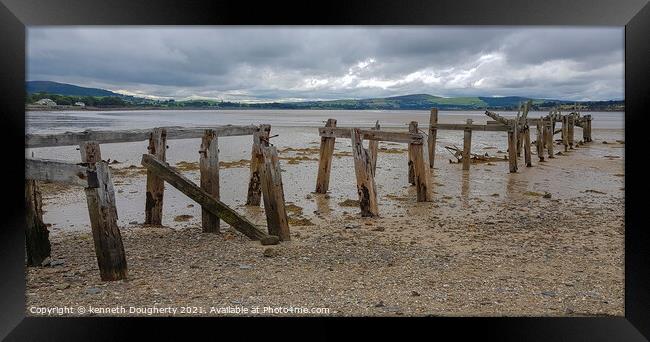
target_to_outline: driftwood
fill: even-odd
[[[223,203],[212,196],[178,172],[170,167],[165,163],[158,160],[152,155],[145,154],[142,158],[142,165],[157,175],[165,181],[198,203],[205,209],[209,211],[234,228],[253,240],[259,240],[264,244],[277,244],[279,239],[277,237],[268,235],[262,231],[251,222]]]
[[[505,156],[503,157],[491,156],[487,153],[483,154],[484,155],[474,153],[470,153],[470,159],[472,163],[478,163],[500,161],[506,161],[509,159]],[[456,158],[456,162],[450,161],[450,163],[463,163],[463,149],[460,148],[454,145],[448,145],[444,148],[450,153],[451,153],[454,158]]]

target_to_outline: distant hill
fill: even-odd
[[[453,97],[449,98],[423,94],[416,94],[379,98],[291,102],[245,103],[214,100],[155,100],[123,95],[102,89],[82,87],[69,84],[46,81],[27,81],[26,88],[28,93],[27,104],[32,103],[42,98],[50,97],[60,104],[71,104],[77,101],[81,101],[91,106],[114,105],[112,106],[159,108],[222,108],[245,109],[281,109],[380,110],[428,110],[435,107],[441,110],[517,110],[519,106],[527,101],[532,100],[532,110],[548,110],[556,108],[562,110],[572,110],[576,104],[580,110],[624,111],[624,100],[596,101],[589,101],[585,102],[549,99],[537,99],[516,96],[498,97]]]
[[[28,94],[43,93],[71,96],[92,96],[96,97],[115,96],[119,97],[123,95],[102,89],[82,87],[70,84],[61,83],[49,81],[26,81],[26,90]]]

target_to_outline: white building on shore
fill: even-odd
[[[48,98],[44,98],[46,99],[42,99],[35,102],[36,105],[49,106],[57,106],[56,102]]]

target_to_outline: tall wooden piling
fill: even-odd
[[[249,184],[248,189],[246,205],[259,206],[261,202],[261,175],[263,164],[262,146],[268,146],[268,142],[271,126],[269,125],[260,125],[260,130],[253,133],[253,142],[251,155],[250,172]]]
[[[115,201],[115,194],[109,168],[108,163],[101,161],[101,155],[99,144],[93,141],[82,142],[80,147],[82,162],[87,163],[89,168],[94,168],[97,178],[97,188],[86,188],[85,190],[94,243],[101,280],[108,281],[125,279],[128,273],[126,259],[120,231],[117,224],[118,216]]]
[[[268,234],[279,237],[281,241],[290,241],[290,234],[285,205],[285,201],[282,181],[281,172],[276,146],[262,146],[263,160],[262,187],[264,203],[264,207],[267,219]]]
[[[147,171],[146,192],[145,215],[145,224],[154,225],[161,225],[162,223],[163,200],[164,194],[164,181],[149,171]],[[165,162],[166,156],[166,138],[167,134],[165,128],[154,128],[150,135],[148,148],[149,154],[153,155],[161,161]]]
[[[575,117],[575,113],[574,115],[573,113],[568,116],[567,121],[568,119],[568,126],[567,130],[568,134],[568,140],[569,148],[572,149],[574,148],[574,137]]]
[[[331,166],[335,142],[335,137],[321,137],[318,174],[315,192],[323,194],[327,193],[329,185]],[[328,119],[325,127],[336,127],[336,119]]]
[[[467,125],[464,130],[464,144],[462,158],[462,170],[469,170],[471,162],[471,142],[472,132],[471,127],[472,123],[472,119],[467,119],[466,123]]]
[[[428,176],[424,158],[424,143],[423,139],[418,143],[409,144],[410,152],[413,158],[413,166],[416,190],[417,198],[417,202],[426,202],[431,201],[431,196],[429,188],[429,178]]]
[[[518,129],[517,120],[510,120],[510,127],[508,131],[508,150],[509,172],[512,173],[517,172],[517,153],[516,155]]]
[[[218,138],[214,130],[207,129],[204,134],[199,152],[200,183],[200,187],[216,199],[220,199],[219,160]],[[219,233],[220,229],[220,222],[218,217],[209,211],[202,207],[202,231],[205,233]]]
[[[553,118],[549,118],[545,123],[545,132],[544,136],[546,141],[546,145],[548,152],[548,158],[551,159],[555,158],[554,153],[554,120]]]
[[[525,163],[526,167],[531,167],[532,165],[531,147],[530,134],[530,130],[528,124],[526,124],[524,129],[523,130],[523,136],[524,140],[523,144],[524,152]]]
[[[410,184],[415,185],[416,183],[415,179],[414,162],[413,149],[412,147],[413,143],[409,143],[408,150],[408,180]],[[409,125],[409,132],[412,133],[417,133],[418,131],[418,123],[415,121],[411,121]]]
[[[544,161],[544,147],[545,143],[544,134],[544,122],[543,118],[540,118],[536,123],[536,148],[539,161],[542,162]]]
[[[429,167],[432,168],[434,167],[435,155],[436,142],[437,134],[437,128],[433,127],[438,123],[438,108],[432,108],[430,115],[429,131],[428,140],[428,149]]]
[[[377,140],[370,140],[368,144],[368,150],[370,155],[372,168],[373,176],[376,175],[376,167],[377,163],[378,149],[379,141]],[[380,130],[380,126],[379,121],[376,121],[375,126],[371,129],[376,130]]]
[[[26,248],[27,266],[40,266],[46,258],[50,257],[51,249],[49,238],[49,232],[47,226],[43,223],[42,194],[38,186],[38,182],[35,180],[25,179],[25,199],[26,221],[25,234]]]
[[[376,187],[374,178],[369,160],[369,152],[362,146],[362,137],[359,129],[356,128],[351,130],[352,145],[356,178],[357,182],[357,190],[359,197],[359,201],[362,217],[373,217],[378,216],[378,210],[376,194]]]
[[[562,115],[562,142],[564,146],[564,152],[568,152],[569,142],[569,131],[568,126],[569,124],[568,115],[564,115],[563,117]]]

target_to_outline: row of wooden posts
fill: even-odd
[[[215,128],[155,128],[150,130],[112,131],[91,131],[46,135],[26,135],[26,147],[36,147],[78,145],[81,153],[81,164],[41,159],[26,159],[26,202],[27,216],[26,235],[27,263],[30,267],[40,265],[51,253],[47,227],[42,220],[42,201],[37,181],[63,182],[85,188],[91,226],[101,278],[105,280],[119,280],[127,277],[126,257],[117,221],[118,215],[115,203],[115,195],[108,165],[101,157],[100,143],[131,142],[148,140],[148,153],[144,154],[141,163],[147,170],[144,224],[156,226],[162,224],[165,183],[169,183],[202,206],[202,230],[206,233],[219,233],[221,219],[251,239],[260,240],[262,244],[276,244],[290,239],[279,159],[276,148],[269,144],[271,125],[247,126],[223,126]],[[415,121],[409,123],[409,132],[394,132],[381,130],[378,122],[370,129],[336,127],[336,119],[330,119],[318,130],[321,137],[318,172],[315,193],[328,193],[335,140],[343,138],[351,140],[360,210],[363,217],[379,216],[375,178],[379,141],[408,143],[408,180],[416,189],[418,203],[432,201],[429,172],[434,168],[437,133],[439,129],[464,131],[462,158],[462,170],[469,170],[471,162],[471,140],[473,131],[502,131],[508,133],[509,172],[517,172],[517,159],[523,149],[526,166],[532,166],[529,125],[537,126],[537,154],[540,161],[544,161],[545,149],[549,158],[553,158],[554,134],[561,133],[565,151],[574,147],[574,126],[582,127],[584,142],[591,142],[591,116],[572,113],[563,115],[555,110],[540,119],[528,119],[528,102],[513,120],[488,111],[484,113],[494,120],[480,126],[468,120],[463,124],[438,124],[438,109],[431,110],[428,134],[423,134]],[[219,137],[237,136],[252,135],[253,141],[246,205],[259,206],[263,198],[268,232],[262,230],[219,200]],[[167,140],[172,139],[200,138],[201,142],[199,153],[200,184],[196,185],[166,163]],[[427,140],[429,165],[427,169],[424,155],[425,138]],[[562,122],[562,128],[556,132],[555,125]],[[362,140],[368,140],[368,148],[364,148]]]
[[[508,153],[509,169],[511,173],[517,172],[517,160],[523,148],[526,167],[532,166],[530,131],[530,125],[537,124],[537,154],[540,161],[544,161],[544,150],[548,149],[548,157],[553,158],[554,134],[561,133],[565,151],[574,147],[574,126],[583,127],[583,142],[591,142],[591,115],[582,116],[574,112],[564,115],[557,111],[553,111],[546,116],[538,119],[527,118],[531,103],[527,102],[514,119],[508,119],[487,110],[485,114],[493,119],[485,125],[474,124],[472,119],[467,119],[465,124],[438,124],[438,109],[431,109],[427,139],[428,149],[429,169],[425,167],[423,142],[426,136],[419,132],[417,121],[409,122],[409,133],[401,132],[380,131],[379,121],[371,129],[353,128],[336,128],[337,120],[328,119],[324,127],[318,129],[321,138],[318,173],[314,192],[324,194],[328,192],[331,167],[336,138],[347,138],[351,139],[357,190],[361,215],[365,217],[378,216],[377,193],[374,177],[377,163],[378,141],[408,143],[408,175],[409,183],[416,186],[417,202],[431,201],[430,185],[428,173],[434,168],[437,134],[438,129],[451,130],[464,130],[462,157],[462,170],[469,170],[471,162],[471,140],[473,131],[502,131],[508,133]],[[562,129],[555,132],[555,125],[558,121],[562,123]],[[368,149],[363,147],[363,139],[368,140]]]
[[[83,187],[85,191],[96,255],[102,280],[118,280],[127,278],[127,263],[121,236],[117,221],[118,217],[112,180],[107,162],[102,160],[99,143],[110,143],[149,140],[148,153],[143,155],[141,163],[147,170],[145,214],[145,225],[162,226],[164,190],[165,183],[169,183],[202,206],[202,230],[206,233],[218,233],[221,219],[254,241],[258,240],[263,244],[276,244],[290,239],[279,160],[276,148],[269,143],[271,125],[255,126],[224,126],[212,129],[196,128],[155,128],[151,130],[115,131],[90,131],[49,135],[26,135],[26,147],[78,145],[81,153],[81,164],[42,159],[26,159],[26,250],[28,266],[39,266],[50,256],[51,249],[47,228],[42,219],[42,200],[37,181],[61,182]],[[219,200],[219,158],[218,137],[253,135],[253,143],[246,205],[259,206],[263,198],[267,222],[268,233],[262,231],[254,224]],[[193,138],[202,137],[199,152],[200,185],[196,185],[166,163],[167,140]]]

